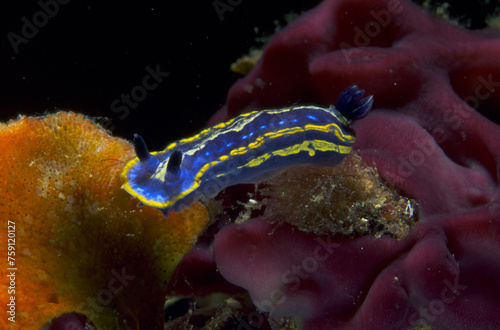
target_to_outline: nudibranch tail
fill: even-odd
[[[340,111],[346,118],[353,120],[360,119],[367,115],[372,107],[373,103],[373,95],[363,98],[364,93],[365,95],[365,90],[360,89],[356,84],[347,88],[339,94],[336,104],[336,109]]]

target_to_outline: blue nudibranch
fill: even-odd
[[[290,165],[311,164],[323,166],[336,166],[349,154],[355,141],[354,132],[350,126],[351,121],[365,116],[373,105],[373,96],[363,97],[365,91],[353,85],[342,92],[338,97],[336,107],[324,108],[313,106],[295,106],[287,108],[256,111],[243,114],[228,121],[206,129],[194,136],[171,143],[163,151],[149,153],[144,140],[138,135],[134,136],[134,146],[137,157],[128,162],[121,173],[125,183],[121,187],[144,204],[160,209],[167,218],[169,211],[178,212],[189,206],[195,201],[213,198],[224,188],[241,183],[257,183],[273,176]]]

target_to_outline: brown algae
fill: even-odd
[[[261,202],[265,207],[264,217],[273,219],[279,223],[285,222],[293,225],[306,232],[312,232],[318,234],[339,234],[351,237],[356,237],[370,235],[378,238],[383,235],[398,239],[403,239],[408,235],[418,218],[417,212],[418,202],[402,195],[392,187],[383,182],[375,169],[369,166],[357,155],[351,154],[338,167],[324,167],[320,168],[308,166],[292,167],[281,174],[268,181],[262,191],[266,198]]]

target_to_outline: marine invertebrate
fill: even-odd
[[[323,108],[311,106],[294,106],[290,108],[255,111],[241,115],[226,122],[204,130],[192,137],[173,142],[162,152],[149,153],[143,140],[136,134],[134,141],[137,157],[129,162],[123,169],[124,189],[143,203],[161,209],[167,218],[170,211],[178,212],[198,200],[204,200],[214,197],[224,188],[241,183],[257,183],[278,173],[287,167],[299,164],[317,164],[329,166],[338,165],[350,152],[356,137],[349,126],[351,120],[363,118],[371,108],[373,101],[372,95],[363,99],[364,91],[353,85],[342,92],[337,99],[337,107]]]
[[[257,307],[275,323],[291,318],[306,328],[408,328],[419,326],[442,328],[500,328],[499,246],[500,196],[499,186],[500,164],[499,94],[500,78],[500,44],[494,33],[467,31],[434,18],[408,1],[349,1],[327,0],[276,35],[264,50],[261,60],[250,73],[231,88],[227,103],[213,118],[212,123],[255,108],[278,107],[298,101],[325,104],[332,102],[334,95],[348,85],[358,83],[375,96],[374,111],[354,125],[358,140],[352,148],[370,165],[376,167],[382,178],[419,202],[421,218],[405,240],[364,236],[354,239],[307,233],[285,223],[277,228],[261,218],[224,227],[214,238],[215,262],[223,277],[248,291]]]
[[[121,189],[119,174],[124,163],[133,156],[132,146],[124,140],[109,136],[107,132],[87,118],[73,113],[60,112],[49,116],[31,118],[21,117],[6,124],[0,124],[0,183],[0,216],[3,220],[2,242],[6,242],[7,220],[15,223],[16,237],[15,255],[16,279],[15,295],[16,307],[15,326],[41,328],[44,323],[63,313],[75,311],[85,314],[98,328],[148,328],[161,326],[163,322],[162,313],[166,286],[173,271],[182,257],[192,246],[208,221],[206,210],[199,204],[175,216],[167,222],[160,212],[151,208],[137,209],[135,201]],[[3,311],[8,299],[7,281],[0,281]],[[10,322],[2,316],[0,326],[6,330]]]

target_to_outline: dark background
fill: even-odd
[[[229,71],[230,64],[247,52],[250,47],[260,45],[254,38],[273,34],[276,19],[284,24],[284,14],[291,11],[298,13],[316,6],[320,0],[219,0],[233,10],[224,12],[222,22],[214,6],[214,0],[186,1],[93,1],[71,0],[59,5],[58,12],[39,28],[37,33],[19,46],[19,53],[15,52],[7,36],[12,32],[22,37],[23,17],[33,23],[34,17],[43,10],[37,1],[0,0],[0,121],[4,122],[21,114],[40,115],[61,109],[70,110],[94,117],[101,117],[100,121],[116,135],[130,139],[135,132],[144,136],[151,150],[162,149],[169,141],[191,135],[202,128],[212,114],[224,104],[228,89],[240,76]],[[113,112],[111,104],[123,94],[129,94],[135,86],[140,85],[147,72],[146,67],[156,68],[158,63],[161,70],[170,74],[157,88],[148,92],[147,97],[126,115],[124,111]],[[463,12],[471,13],[482,8],[473,0]],[[56,3],[56,0],[42,0],[43,3]],[[484,15],[480,14],[478,22],[484,22]],[[258,27],[259,32],[255,34],[254,27]],[[476,24],[472,28],[483,27]]]
[[[291,11],[298,12],[311,8],[320,1],[304,0],[300,1],[220,0],[234,10],[223,12],[223,22],[214,7],[214,0],[192,1],[95,1],[71,0],[65,4],[59,4],[59,11],[44,24],[39,24],[38,32],[25,43],[19,44],[17,55],[7,35],[12,32],[22,37],[23,17],[33,23],[34,15],[42,10],[37,1],[1,1],[0,16],[1,28],[0,57],[0,121],[4,122],[21,114],[30,115],[52,113],[60,109],[70,110],[94,117],[107,117],[109,121],[101,120],[115,135],[131,139],[133,132],[143,135],[152,150],[161,149],[172,140],[191,135],[202,128],[212,114],[224,104],[229,87],[241,76],[230,71],[230,64],[247,52],[250,47],[259,45],[255,37],[273,34],[276,18],[284,25],[284,14]],[[123,94],[130,94],[133,87],[140,85],[147,74],[146,65],[154,69],[158,63],[162,72],[169,72],[169,76],[142,101],[126,117],[124,111],[113,112],[111,104]],[[41,0],[45,3],[56,3],[55,0]],[[43,17],[38,14],[37,18],[43,23]],[[259,33],[255,34],[254,27],[259,27]]]

